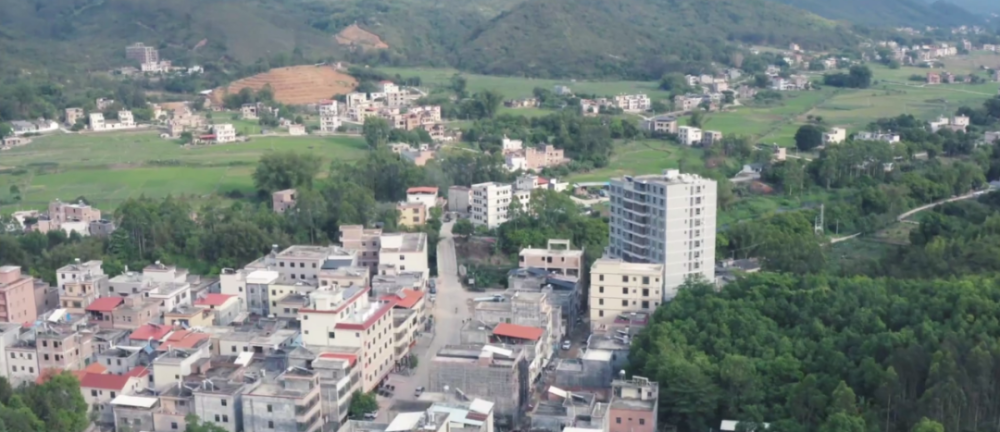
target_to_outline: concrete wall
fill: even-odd
[[[253,395],[245,395],[243,399],[243,427],[245,432],[297,431],[297,426],[294,399]]]

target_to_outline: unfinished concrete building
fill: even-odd
[[[612,382],[612,394],[608,418],[610,428],[605,430],[612,432],[657,432],[658,383],[650,381],[647,377],[635,376],[626,380],[623,372],[620,377]]]
[[[546,300],[551,305],[559,308],[561,313],[563,334],[571,332],[574,326],[582,322],[581,313],[582,286],[579,277],[552,273],[544,269],[531,267],[533,268],[519,268],[511,270],[508,274],[508,296],[513,297],[514,292],[529,293],[547,293]]]
[[[587,350],[580,358],[562,359],[558,360],[552,373],[550,383],[559,388],[569,391],[588,391],[597,392],[607,388],[615,372],[612,367],[612,352],[601,350]]]
[[[431,360],[428,390],[447,393],[451,391],[461,392],[468,397],[477,397],[494,402],[497,420],[512,425],[520,420],[529,397],[528,362],[524,350],[517,347],[499,347],[491,345],[448,345],[441,349]]]
[[[319,376],[313,371],[296,367],[291,367],[272,380],[262,379],[246,391],[243,397],[243,431],[250,432],[296,431],[305,432],[316,432],[321,430],[323,426],[321,411]]]
[[[556,387],[550,387],[546,395],[549,399],[539,401],[530,414],[531,430],[539,430],[560,431],[566,428],[579,428],[596,429],[604,431],[608,431],[608,416],[609,404],[598,402],[598,398],[592,393],[566,391]]]

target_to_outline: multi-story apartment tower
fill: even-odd
[[[487,182],[472,185],[470,197],[471,205],[471,222],[475,225],[484,225],[490,229],[496,228],[510,218],[508,211],[515,197],[523,208],[527,210],[531,194],[530,190],[517,190],[510,184]]]
[[[675,297],[677,288],[690,276],[701,276],[710,281],[714,281],[714,269],[717,183],[713,180],[690,174],[682,174],[677,170],[665,170],[662,175],[627,176],[611,179],[609,188],[611,208],[608,255],[629,262],[663,264],[664,300]]]

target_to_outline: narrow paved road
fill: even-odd
[[[390,376],[390,384],[396,386],[392,398],[379,397],[380,412],[378,420],[389,422],[387,410],[395,400],[413,400],[416,387],[429,387],[429,372],[431,360],[440,349],[447,345],[460,343],[460,330],[465,319],[471,318],[471,311],[467,302],[476,296],[461,287],[458,276],[458,267],[453,238],[451,232],[454,222],[443,224],[440,232],[441,237],[437,247],[437,257],[438,275],[436,285],[437,292],[435,302],[428,302],[429,313],[433,318],[435,323],[433,336],[428,346],[421,344],[414,348],[418,363],[412,374],[408,376],[394,374]]]

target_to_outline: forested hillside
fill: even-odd
[[[627,77],[657,79],[667,70],[697,69],[699,64],[730,59],[729,45],[742,43],[784,46],[793,41],[807,48],[825,49],[853,46],[856,40],[846,28],[802,11],[763,0],[581,0],[427,1],[349,0],[344,2],[267,0],[174,0],[166,3],[146,0],[0,0],[0,70],[47,68],[67,70],[103,70],[128,64],[124,57],[124,46],[135,41],[159,47],[162,57],[179,63],[234,62],[245,65],[280,54],[314,59],[346,59],[353,62],[398,65],[450,66],[477,72],[548,77]],[[354,24],[381,37],[389,49],[361,51],[337,43],[332,36]]]
[[[526,74],[536,76],[635,75],[654,79],[667,71],[695,67],[698,62],[729,62],[727,44],[734,42],[780,46],[795,42],[809,49],[829,49],[851,45],[855,40],[843,27],[795,9],[761,0],[533,0],[524,2],[478,29],[459,50],[459,65],[468,69],[501,74]]]
[[[985,22],[981,17],[945,1],[925,2],[925,0],[839,0],[835,1],[821,0],[776,0],[783,3],[815,13],[826,18],[873,26],[952,26]]]
[[[723,418],[770,424],[769,431],[908,432],[925,416],[943,424],[946,431],[994,430],[1000,418],[1000,341],[1000,279],[970,276],[948,280],[901,280],[780,275],[769,273],[748,276],[716,293],[713,286],[691,286],[656,311],[654,323],[635,339],[630,359],[636,372],[660,383],[660,419],[682,431],[707,431]]]

